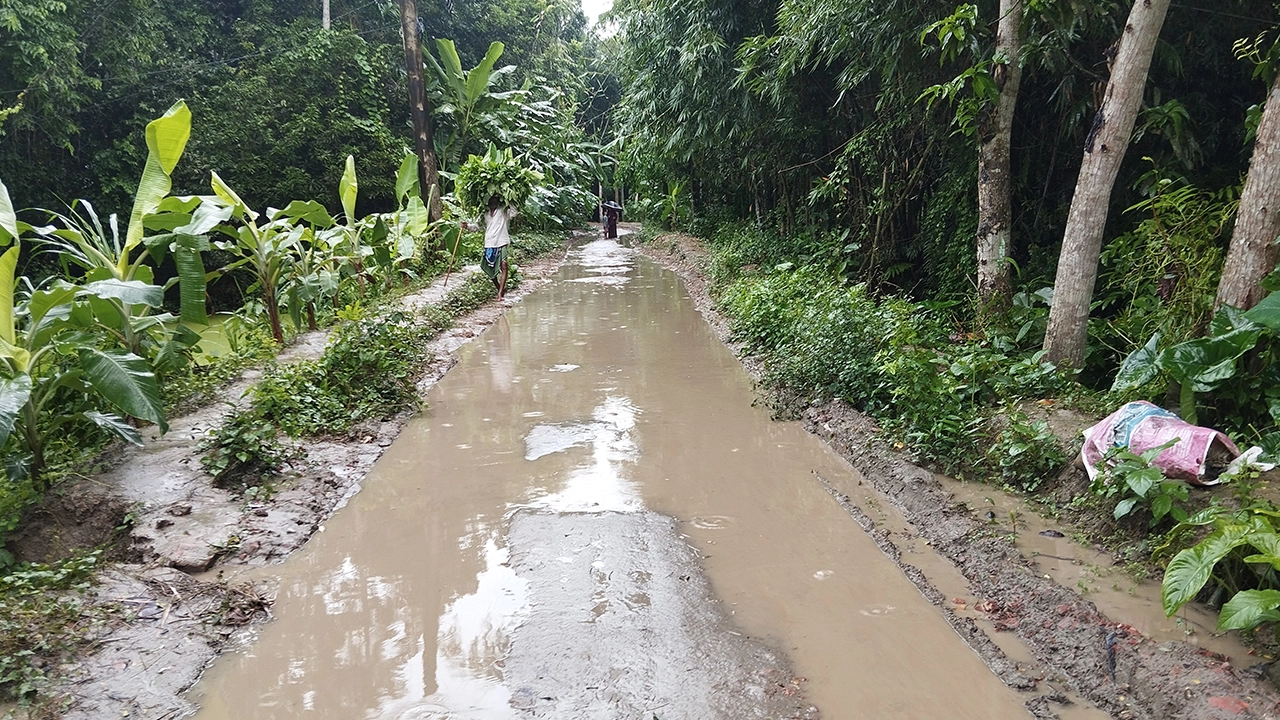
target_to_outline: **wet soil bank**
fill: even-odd
[[[100,544],[128,513],[129,531],[114,540],[117,562],[102,572],[90,602],[115,609],[115,621],[90,640],[89,651],[56,669],[56,685],[41,692],[49,699],[41,708],[68,718],[124,717],[166,719],[187,716],[196,708],[182,696],[222,650],[237,644],[250,626],[270,617],[271,593],[248,582],[222,583],[223,572],[272,564],[303,546],[359,488],[367,473],[408,422],[411,412],[362,424],[344,435],[291,442],[295,453],[268,500],[249,500],[212,484],[200,467],[200,444],[207,432],[244,402],[242,394],[262,373],[252,368],[220,393],[218,400],[173,421],[167,434],[144,433],[145,446],[110,449],[104,472],[56,487],[31,516],[32,521],[9,542],[24,560],[54,560],[71,550]],[[456,362],[453,354],[549,278],[563,260],[563,251],[522,265],[522,282],[501,301],[493,301],[462,317],[428,344],[430,357],[417,384],[423,394]],[[396,301],[408,312],[441,302],[449,290],[460,286],[474,268],[453,274]],[[324,351],[328,330],[302,334],[276,358],[281,363],[317,357]]]
[[[1017,549],[1013,536],[997,530],[975,509],[956,499],[931,472],[916,466],[878,440],[873,421],[839,401],[808,408],[803,415],[808,430],[822,438],[859,471],[878,497],[862,497],[867,489],[829,482],[816,474],[813,481],[823,485],[931,601],[942,607],[953,627],[1007,685],[1017,688],[1043,686],[1045,693],[1026,704],[1034,717],[1067,717],[1072,711],[1064,705],[1077,695],[1116,718],[1211,720],[1231,718],[1274,718],[1280,714],[1280,695],[1259,670],[1234,668],[1222,655],[1186,643],[1153,641],[1134,627],[1109,617],[1077,592],[1055,582]],[[706,253],[694,238],[667,234],[640,248],[645,254],[681,275],[696,303],[723,340],[729,339],[726,320],[716,313],[708,293]],[[920,542],[950,561],[950,568],[929,568],[927,558],[912,549]],[[894,510],[872,518],[864,509],[879,497],[888,499]],[[948,586],[947,575],[958,571],[966,588]],[[762,369],[758,359],[746,357],[744,363],[754,376]],[[948,599],[948,595],[963,591],[969,596]],[[1024,647],[1032,657],[1017,658]]]

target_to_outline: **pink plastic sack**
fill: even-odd
[[[1085,440],[1081,455],[1091,481],[1097,474],[1099,465],[1110,449],[1126,447],[1136,455],[1174,440],[1178,441],[1157,456],[1153,462],[1167,477],[1181,479],[1195,485],[1216,485],[1216,479],[1206,479],[1206,458],[1222,459],[1222,464],[1239,455],[1240,451],[1226,435],[1214,429],[1190,425],[1171,413],[1146,401],[1128,403],[1094,426],[1084,431]]]

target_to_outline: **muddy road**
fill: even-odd
[[[428,394],[429,408],[411,423],[374,468],[363,489],[300,551],[278,566],[253,572],[276,589],[275,617],[247,647],[221,658],[189,696],[203,707],[197,718],[595,718],[937,718],[997,720],[1028,717],[1027,696],[1006,686],[864,531],[827,488],[859,486],[859,476],[842,458],[797,423],[775,423],[753,401],[752,381],[696,309],[678,277],[615,243],[600,240],[573,252],[554,281],[533,293],[459,353],[459,362]],[[1106,717],[1078,706],[1067,717]]]

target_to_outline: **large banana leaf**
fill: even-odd
[[[480,63],[466,74],[466,100],[468,104],[473,106],[487,90],[489,86],[494,65],[504,50],[503,42],[493,41],[488,49],[485,56]]]
[[[137,429],[128,424],[124,419],[112,414],[106,414],[95,411],[86,411],[81,415],[101,428],[137,446],[143,445],[141,436]]]
[[[208,320],[205,310],[206,280],[206,271],[199,250],[179,242],[174,250],[174,259],[179,279],[180,316],[183,321],[193,323],[206,324]]]
[[[28,375],[22,374],[12,378],[6,378],[0,377],[0,450],[2,450],[15,425],[17,419],[22,409],[26,404],[32,391],[32,380]]]
[[[442,82],[447,83],[450,89],[449,95],[453,98],[460,101],[466,97],[466,86],[465,75],[454,42],[448,39],[436,39],[440,60],[440,65],[435,65],[434,58],[431,58],[434,69]]]
[[[249,221],[256,220],[258,214],[249,208],[236,192],[221,179],[216,172],[211,172],[211,187],[217,197],[227,204],[231,206],[233,214],[238,217],[242,215],[246,216]]]
[[[149,307],[160,307],[163,303],[163,289],[158,286],[136,280],[124,281],[111,279],[87,283],[78,294],[117,300],[126,306],[139,305],[145,305]]]
[[[161,202],[171,190],[171,174],[182,154],[190,135],[191,125],[191,114],[184,102],[178,101],[161,117],[148,124],[146,128],[146,141],[148,149],[148,157],[138,186],[126,236],[124,250],[119,260],[121,273],[127,266],[129,253],[141,243],[144,235],[144,221],[147,216],[156,212]]]
[[[285,219],[295,221],[301,220],[321,229],[332,227],[336,222],[322,204],[314,200],[306,201],[293,200],[284,209],[276,211],[271,217],[272,220]]]
[[[398,167],[395,190],[398,203],[403,205],[408,197],[421,195],[420,181],[418,173],[419,167],[419,161],[415,153],[407,153]]]
[[[6,186],[0,181],[0,246],[6,245],[17,240],[20,235],[17,218]]]
[[[14,290],[16,265],[20,248],[16,245],[0,256],[0,340],[11,346],[16,342],[16,333],[14,313]]]
[[[132,353],[116,351],[106,351],[95,348],[82,348],[79,352],[80,365],[86,378],[102,397],[128,415],[148,420],[159,426],[162,432],[167,432],[168,426],[164,416],[159,387],[155,377],[144,359]]]
[[[346,218],[347,225],[352,225],[356,222],[355,209],[358,191],[354,157],[349,154],[346,158],[344,171],[339,183],[339,191],[341,202]]]

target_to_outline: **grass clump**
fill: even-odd
[[[0,577],[0,699],[30,704],[37,693],[48,684],[55,667],[90,640],[94,628],[105,622],[110,609],[87,602],[85,598],[100,558],[100,550],[48,565],[34,564],[20,566]]]

